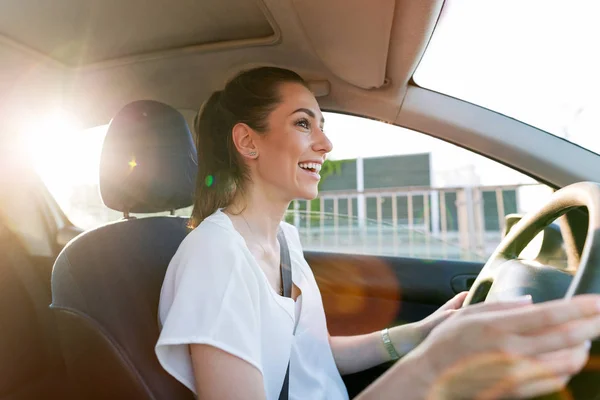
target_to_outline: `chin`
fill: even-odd
[[[313,200],[318,197],[319,192],[317,187],[309,189],[310,188],[303,188],[298,194],[295,198],[295,199],[308,200]]]

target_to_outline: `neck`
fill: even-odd
[[[226,208],[227,212],[233,215],[241,215],[251,227],[252,231],[256,238],[262,242],[271,244],[275,242],[280,224],[289,205],[289,201],[278,199],[265,190],[261,190],[254,185],[250,185],[250,187],[245,191],[236,195],[231,205]]]

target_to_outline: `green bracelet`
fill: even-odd
[[[390,338],[389,334],[389,330],[390,329],[386,328],[381,331],[381,335],[384,346],[386,349],[392,361],[393,360],[398,360],[400,357],[393,344]]]

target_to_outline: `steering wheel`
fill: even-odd
[[[575,295],[589,293],[600,293],[600,184],[591,182],[581,182],[564,187],[553,194],[547,203],[536,212],[528,214],[511,229],[498,246],[484,266],[471,288],[463,306],[479,302],[503,300],[526,294],[531,295],[535,303],[562,298],[569,298]],[[535,236],[556,219],[571,210],[580,207],[586,207],[589,217],[588,229],[582,253],[579,259],[579,265],[574,275],[565,271],[536,263],[518,260],[518,255]],[[583,370],[569,382],[570,398],[585,400],[596,397],[600,391],[598,370],[587,371]],[[598,342],[593,341],[591,353],[598,354]]]
[[[571,297],[578,294],[591,293],[600,293],[600,184],[592,182],[579,182],[565,187],[555,192],[546,204],[537,211],[527,215],[514,226],[497,247],[475,280],[463,304],[465,306],[475,303],[504,300],[527,294],[531,295],[534,302],[538,302]],[[580,207],[586,207],[589,215],[589,222],[586,239],[577,270],[575,274],[529,261],[518,260],[518,255],[537,234],[559,217],[571,210]]]

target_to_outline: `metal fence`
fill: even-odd
[[[305,248],[311,250],[435,258],[474,260],[485,260],[501,240],[507,213],[521,212],[519,194],[521,188],[534,185],[507,185],[452,188],[429,188],[423,187],[403,188],[369,189],[363,192],[353,191],[336,191],[322,192],[319,197],[311,202],[302,200],[294,201],[285,219],[298,228]]]
[[[301,200],[294,201],[285,219],[298,228],[305,249],[312,250],[359,254],[370,254],[440,259],[485,260],[501,240],[505,214],[525,211],[521,209],[521,192],[527,187],[544,185],[526,185],[488,186],[444,188],[419,187],[376,189],[367,189],[362,192],[354,191],[322,191],[318,198],[310,202]],[[99,198],[97,186],[82,187],[73,198],[68,216],[81,227],[90,229],[110,221],[120,219],[122,215],[105,207]],[[178,215],[190,215],[191,208],[176,211]],[[526,192],[525,199],[532,197],[531,193]]]

